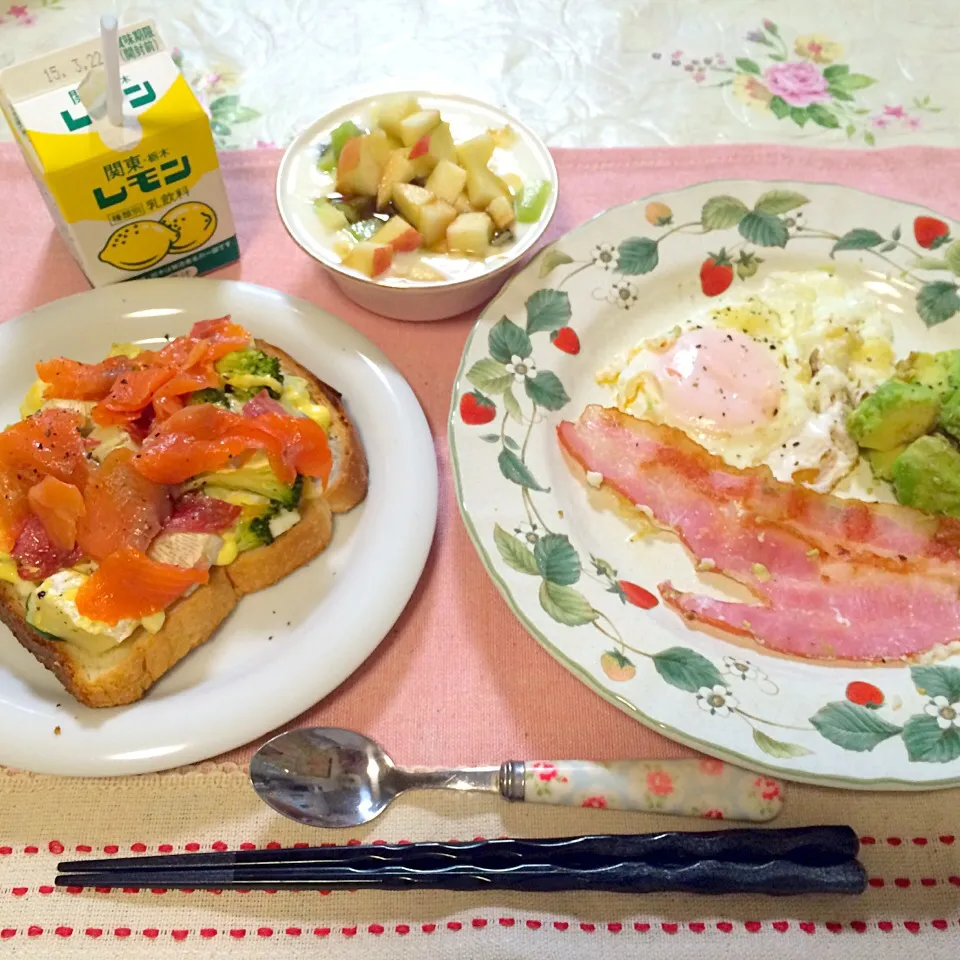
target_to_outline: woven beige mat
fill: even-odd
[[[850,822],[863,838],[862,858],[871,879],[862,897],[759,898],[662,895],[403,893],[80,892],[52,887],[57,860],[68,858],[280,845],[515,836],[559,836],[593,832],[629,832],[702,827],[702,822],[643,815],[505,804],[490,796],[412,794],[367,828],[346,833],[310,830],[278,817],[258,800],[238,766],[209,764],[170,773],[109,780],[74,780],[0,771],[0,952],[19,957],[208,957],[216,955],[281,958],[308,956],[382,958],[429,957],[604,957],[735,957],[870,957],[894,955],[955,958],[960,930],[960,820],[957,793],[861,794],[792,786],[778,826]]]

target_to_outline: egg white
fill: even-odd
[[[597,382],[611,389],[615,407],[640,418],[680,428],[712,453],[736,467],[767,465],[780,481],[801,483],[819,491],[829,491],[857,465],[858,448],[846,431],[846,416],[861,398],[894,373],[891,321],[886,308],[865,290],[822,271],[772,273],[754,295],[746,298],[732,291],[664,335],[644,339],[597,373]],[[674,415],[664,400],[658,381],[656,356],[685,331],[711,327],[741,331],[769,350],[780,371],[781,399],[774,418],[745,433],[700,430]]]

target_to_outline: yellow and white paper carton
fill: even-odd
[[[239,258],[236,235],[207,115],[170,57],[151,20],[120,29],[119,40],[124,126],[110,125],[103,100],[102,47],[97,38],[0,71],[0,104],[56,225],[92,285],[99,286],[134,278],[202,274]]]

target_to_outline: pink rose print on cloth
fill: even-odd
[[[674,788],[672,780],[670,776],[664,772],[660,771],[652,771],[647,774],[646,781],[648,791],[657,796],[665,796],[671,794]]]
[[[789,106],[804,107],[817,103],[824,103],[831,99],[828,89],[828,81],[819,68],[809,61],[776,63],[766,69],[764,76],[767,86],[773,94],[780,96]]]
[[[602,796],[593,796],[585,799],[582,804],[582,807],[587,808],[591,808],[602,809],[607,807],[607,800]]]
[[[698,766],[701,773],[710,776],[719,776],[723,771],[723,762],[712,758],[702,758],[699,762]]]
[[[703,812],[702,816],[703,818],[720,820],[724,819],[722,811],[715,809],[711,809]]]
[[[922,115],[942,113],[929,95],[913,96],[911,112],[900,105],[878,105],[875,92],[876,78],[860,72],[845,61],[845,45],[819,32],[790,37],[775,21],[764,19],[744,36],[747,46],[743,56],[715,54],[700,56],[677,50],[668,56],[657,50],[651,56],[690,78],[702,90],[728,89],[734,100],[750,109],[748,113],[734,107],[745,122],[752,125],[758,115],[792,124],[823,137],[859,139],[868,146],[877,146],[878,137],[893,136],[922,128]]]

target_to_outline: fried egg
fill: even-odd
[[[801,273],[773,273],[753,297],[729,295],[663,335],[643,340],[597,373],[597,382],[612,389],[614,406],[634,416],[675,427],[735,467],[767,465],[780,481],[802,483],[819,491],[830,491],[857,463],[859,450],[846,431],[846,416],[861,398],[893,373],[894,361],[890,318],[885,307],[865,290],[820,270]]]

